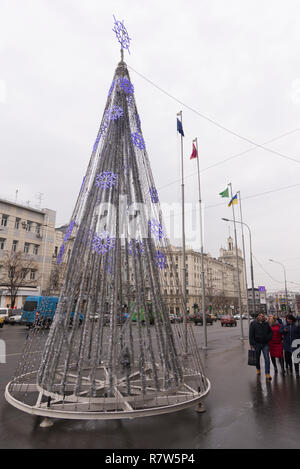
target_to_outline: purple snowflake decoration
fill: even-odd
[[[75,224],[75,221],[71,221],[71,222],[65,234],[64,238],[64,242],[66,242],[71,236],[73,228]]]
[[[108,97],[108,99],[111,95],[115,85],[115,80],[113,80],[111,86],[109,90]]]
[[[130,54],[129,48],[130,44],[130,39],[126,29],[123,23],[119,21],[118,22],[114,16],[115,21],[113,31],[115,32],[117,39],[120,44],[122,49],[127,49]]]
[[[155,259],[157,267],[159,267],[161,270],[166,267],[166,257],[164,253],[158,250],[157,255]]]
[[[148,222],[151,232],[157,239],[161,240],[164,235],[162,228],[162,226],[157,220],[153,219],[151,220],[148,221]]]
[[[92,239],[91,246],[92,250],[93,250],[99,254],[104,254],[114,248],[115,244],[115,238],[111,237],[108,232],[103,232],[99,235],[95,234]]]
[[[120,78],[119,80],[119,84],[121,88],[122,89],[128,94],[133,94],[134,92],[134,88],[130,81],[128,79],[124,78]]]
[[[143,137],[140,132],[134,132],[136,133],[132,133],[131,136],[133,142],[139,149],[143,150],[147,147],[145,147],[145,143]]]
[[[110,188],[116,184],[117,179],[117,175],[110,171],[104,171],[106,172],[98,173],[97,175],[95,185],[104,189]]]
[[[122,107],[120,106],[114,105],[112,108],[108,109],[105,113],[105,119],[108,124],[109,119],[110,120],[116,120],[123,116],[123,112],[124,112]]]
[[[129,254],[133,254],[135,251],[135,253],[137,256],[144,252],[144,245],[143,241],[137,240],[133,240],[128,243],[128,250]]]
[[[57,256],[57,264],[61,263],[63,259],[64,249],[65,251],[65,246],[63,243],[60,248],[59,252]]]
[[[150,187],[150,193],[151,201],[154,203],[158,203],[159,201],[157,189],[154,187]]]

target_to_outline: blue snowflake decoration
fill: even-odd
[[[151,220],[148,221],[148,222],[152,235],[158,239],[159,240],[161,240],[163,238],[164,234],[162,228],[162,226],[157,220],[153,219]]]
[[[108,232],[103,232],[99,235],[95,234],[92,239],[91,244],[91,249],[97,253],[102,255],[108,252],[115,247],[115,238],[111,237]]]
[[[124,90],[127,94],[133,94],[134,92],[134,88],[130,81],[128,79],[124,78],[120,78],[119,81],[120,88]]]
[[[75,221],[71,221],[71,222],[65,234],[64,238],[64,242],[66,242],[71,236],[73,230],[74,224],[75,226]]]
[[[117,179],[117,175],[110,171],[104,171],[106,172],[99,173],[97,174],[96,179],[95,185],[104,189],[107,189],[113,187],[116,183]]]
[[[150,187],[150,193],[151,201],[154,203],[158,203],[159,201],[157,189],[154,187]]]
[[[158,250],[157,255],[155,259],[157,267],[159,267],[161,270],[166,267],[166,257],[164,253]]]
[[[113,80],[110,88],[108,94],[108,99],[110,97],[113,91],[115,84],[115,80]]]
[[[127,49],[130,54],[129,48],[130,44],[130,39],[126,29],[124,25],[121,21],[117,21],[114,15],[114,19],[115,21],[113,31],[115,32],[117,39],[120,44],[122,49]]]
[[[60,248],[59,252],[57,256],[57,261],[56,259],[57,264],[61,263],[63,259],[64,249],[65,251],[65,245],[63,244]]]
[[[129,254],[133,254],[135,252],[136,255],[138,256],[142,253],[144,252],[144,245],[143,241],[139,240],[133,240],[128,243],[128,250]]]
[[[135,146],[137,146],[140,150],[144,150],[146,147],[145,148],[145,143],[143,137],[140,132],[134,132],[136,133],[132,133],[131,136],[133,142]]]
[[[124,112],[122,107],[120,106],[114,105],[112,108],[108,109],[105,113],[105,119],[107,123],[111,120],[116,120],[120,118],[123,114]]]

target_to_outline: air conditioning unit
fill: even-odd
[[[42,238],[42,235],[40,233],[36,233],[36,237],[38,238]]]
[[[25,222],[20,223],[22,224],[22,228],[25,229],[27,228],[27,223]]]

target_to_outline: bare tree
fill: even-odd
[[[0,285],[8,289],[11,300],[11,308],[14,308],[16,301],[16,299],[19,289],[24,287],[36,285],[38,280],[36,276],[37,266],[32,259],[28,256],[19,251],[20,252],[5,252],[4,258],[1,262],[1,266]],[[29,272],[31,276],[34,271],[34,278],[28,278],[27,279]]]

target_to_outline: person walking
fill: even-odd
[[[284,355],[286,366],[287,372],[293,375],[293,366],[292,355],[293,351],[298,347],[296,346],[293,347],[293,341],[300,338],[300,329],[296,322],[296,318],[291,314],[286,315],[286,323],[281,326],[280,331],[283,335],[283,343]],[[294,363],[295,372],[297,377],[299,377],[299,363]]]
[[[277,363],[276,362],[276,358],[278,358],[281,369],[282,374],[285,374],[284,364],[283,351],[283,337],[280,331],[282,324],[278,322],[278,320],[275,315],[268,315],[268,321],[270,326],[272,330],[272,337],[269,343],[269,351],[271,359],[274,369],[275,373],[278,373]]]
[[[272,378],[270,374],[270,366],[269,347],[269,343],[272,338],[272,330],[270,326],[263,313],[259,313],[256,319],[251,322],[249,332],[249,342],[252,349],[255,349],[256,353],[256,370],[257,376],[261,374],[260,365],[260,361],[261,351],[263,354],[265,365],[265,372],[266,380],[270,381]]]

